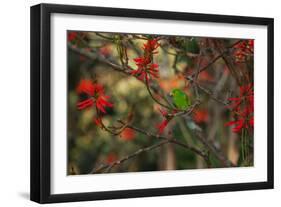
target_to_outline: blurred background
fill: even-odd
[[[246,56],[241,61],[236,53],[238,49],[231,46],[241,40],[231,39],[220,39],[204,37],[186,37],[121,34],[74,31],[68,31],[68,137],[68,175],[81,174],[87,174],[102,164],[110,164],[131,154],[140,149],[157,143],[159,140],[148,137],[131,129],[127,128],[118,135],[113,135],[94,124],[93,119],[96,115],[95,109],[77,110],[77,104],[80,98],[76,90],[77,86],[82,79],[94,79],[104,86],[105,92],[114,107],[105,109],[107,113],[103,117],[104,125],[113,126],[117,120],[125,118],[133,111],[133,118],[132,125],[154,134],[158,133],[157,125],[163,121],[163,117],[159,111],[161,107],[152,99],[147,90],[146,85],[136,78],[115,70],[100,60],[105,59],[115,64],[123,65],[117,48],[121,45],[126,48],[128,59],[128,66],[135,69],[136,65],[133,59],[142,55],[144,42],[150,38],[159,38],[160,47],[157,48],[157,54],[153,54],[154,62],[158,64],[160,77],[153,82],[167,95],[175,88],[182,90],[190,99],[192,104],[200,97],[201,104],[195,108],[191,115],[176,117],[170,121],[162,136],[173,137],[182,142],[192,145],[207,155],[209,160],[209,165],[199,156],[193,152],[179,146],[168,144],[148,152],[143,153],[123,163],[112,168],[110,172],[133,172],[163,170],[175,170],[225,167],[217,157],[203,142],[197,139],[198,132],[221,154],[235,166],[253,166],[253,135],[248,132],[246,147],[247,157],[243,156],[245,149],[241,149],[241,134],[233,132],[232,128],[225,124],[233,119],[233,115],[227,106],[229,98],[240,96],[240,86],[253,82],[253,58]],[[185,78],[195,73],[197,69],[206,66],[223,52],[227,54],[226,58],[231,64],[226,64],[224,58],[220,57],[205,70],[198,73],[197,82],[202,88],[195,87]],[[240,77],[234,76],[232,71],[234,69],[245,71]]]

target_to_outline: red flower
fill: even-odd
[[[243,106],[243,103],[241,102],[247,102],[247,106],[246,108],[249,112],[253,112],[254,108],[254,95],[253,88],[252,84],[247,84],[249,85],[241,86],[240,89],[240,93],[239,97],[236,97],[228,98],[228,100],[234,103],[229,107],[233,109],[231,110],[240,111],[241,113],[241,106]]]
[[[235,62],[239,63],[244,62],[245,62],[247,56],[252,56],[254,51],[254,40],[247,40],[243,41],[234,46],[234,52]]]
[[[92,81],[87,79],[83,79],[83,81],[82,79],[76,89],[77,93],[80,94],[85,93],[90,96],[93,96],[95,91],[95,86]]]
[[[150,58],[144,57],[139,57],[134,59],[135,63],[138,67],[144,68],[145,67],[151,62]]]
[[[240,93],[239,97],[228,98],[230,99],[227,99],[233,103],[230,107],[234,113],[235,117],[233,118],[237,119],[235,121],[231,121],[226,123],[225,126],[233,126],[234,124],[234,128],[231,130],[235,133],[239,133],[243,130],[241,129],[246,129],[250,131],[252,131],[252,130],[254,126],[254,93],[252,84],[247,84],[249,85],[241,86],[240,89]]]
[[[162,116],[165,117],[169,114],[168,113],[165,109],[160,108],[158,109]]]
[[[254,127],[254,117],[252,116],[249,121],[250,126],[253,127]]]
[[[77,108],[80,110],[92,107],[94,103],[94,101],[90,98],[88,99],[87,99],[83,101],[78,102],[77,104]]]
[[[157,51],[155,51],[159,46],[158,40],[157,39],[153,39],[151,40],[147,40],[143,47],[144,52],[144,56],[143,57],[139,57],[134,59],[136,66],[137,64],[137,69],[131,71],[131,74],[138,77],[138,79],[142,80],[143,81],[147,81],[151,78],[159,78],[159,75],[158,64],[152,63],[152,55],[157,53]]]
[[[203,109],[199,109],[201,110],[194,110],[193,117],[194,121],[197,123],[202,123],[207,122],[209,118],[208,111]]]
[[[147,81],[151,78],[153,77],[155,78],[159,78],[159,74],[158,66],[159,68],[158,64],[152,63],[149,64],[150,61],[148,61],[149,59],[142,57],[138,58],[133,59],[138,67],[137,70],[135,70],[131,71],[131,74],[138,77],[138,79],[142,80],[143,81]]]
[[[156,125],[156,127],[158,130],[158,134],[162,134],[167,126],[169,122],[171,119],[166,116],[168,116],[168,112],[165,110],[160,108],[159,111],[164,118],[164,119],[161,123]]]
[[[157,127],[155,128],[158,128],[158,133],[161,134],[163,133],[169,122],[169,120],[165,119],[159,124],[155,126]]]
[[[100,117],[96,118],[93,119],[93,120],[96,126],[97,125],[98,127],[102,127],[102,121]]]
[[[225,126],[230,126],[234,125],[236,127],[232,128],[232,132],[236,133],[240,133],[243,128],[247,128],[247,125],[245,125],[245,121],[244,119],[240,119],[236,121],[231,121],[226,123]]]
[[[77,32],[68,32],[68,41],[73,41],[77,36]]]
[[[104,113],[106,113],[105,107],[114,107],[112,106],[114,105],[107,100],[111,97],[105,95],[103,86],[97,83],[93,83],[92,81],[87,79],[82,79],[84,80],[81,80],[76,90],[79,95],[86,95],[86,99],[81,101],[77,103],[77,108],[80,110],[91,107],[95,104],[97,109],[101,112]]]
[[[104,113],[106,113],[105,108],[106,107],[111,107],[112,109],[113,105],[113,104],[109,102],[108,101],[108,100],[110,97],[103,94],[100,94],[96,99],[96,105],[99,110]]]
[[[125,128],[120,135],[122,139],[126,141],[130,141],[134,139],[135,137],[135,131],[133,129],[129,128]]]

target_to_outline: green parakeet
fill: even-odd
[[[172,97],[174,106],[181,110],[186,110],[191,104],[189,97],[181,90],[179,89],[173,89],[171,93],[170,94]]]

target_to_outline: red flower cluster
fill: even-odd
[[[78,102],[77,104],[77,108],[80,110],[88,108],[93,106],[94,105],[95,105],[97,110],[105,114],[106,112],[105,108],[108,107],[114,107],[112,106],[114,105],[107,100],[111,97],[105,95],[103,86],[97,83],[93,83],[92,81],[87,79],[82,79],[84,80],[81,80],[76,90],[79,95],[86,95],[86,99]]]
[[[245,62],[247,56],[249,56],[253,55],[254,49],[254,40],[245,40],[234,46],[235,49],[234,52],[235,61],[238,63]]]
[[[144,55],[143,57],[139,57],[134,59],[136,66],[137,64],[137,69],[132,71],[131,70],[131,74],[138,77],[138,79],[142,80],[143,81],[147,81],[151,78],[159,78],[159,75],[158,64],[153,63],[152,60],[152,55],[157,53],[157,51],[155,51],[160,45],[157,39],[151,39],[153,40],[148,40],[146,41],[148,42],[143,45]]]
[[[240,87],[240,96],[238,97],[229,98],[229,100],[233,103],[230,107],[234,113],[236,119],[235,121],[231,121],[226,123],[225,126],[230,126],[234,125],[234,129],[233,127],[232,130],[234,133],[239,133],[244,129],[249,130],[247,131],[252,131],[254,126],[254,94],[253,87],[252,83],[247,85],[243,86]]]

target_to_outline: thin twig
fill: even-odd
[[[207,162],[209,159],[207,155],[201,151],[185,143],[183,143],[179,141],[175,138],[168,138],[157,134],[153,134],[149,132],[139,128],[132,125],[127,125],[127,127],[133,129],[138,132],[146,135],[146,136],[159,139],[170,140],[170,142],[183,147],[194,152],[195,153],[199,155]],[[206,147],[222,162],[223,166],[235,166],[235,165],[225,158],[225,156],[215,147],[207,140],[203,137],[201,133],[197,132],[194,134],[196,134],[200,142]],[[123,121],[119,122],[122,123],[122,122]]]
[[[214,96],[214,94],[210,91],[202,86],[198,84],[197,83],[198,88],[202,91],[210,96],[210,98],[217,102],[226,106],[228,106],[229,103],[222,100]]]
[[[148,92],[152,99],[157,103],[163,107],[168,109],[172,110],[175,109],[171,107],[162,103],[155,98],[150,89],[149,84],[147,78],[145,84]]]
[[[98,54],[98,52],[95,53],[87,51],[87,50],[75,47],[75,46],[70,43],[68,43],[68,45],[69,49],[92,60],[97,60],[109,66],[113,69],[129,76],[131,76],[131,73],[132,69],[128,66],[123,65],[123,66],[118,65],[110,61]],[[172,108],[172,106],[169,107],[169,106],[163,104],[157,100],[156,99],[153,95],[151,90],[147,83],[144,81],[139,80],[141,79],[137,79],[137,77],[133,76],[134,77],[141,82],[146,85],[148,91],[150,95],[153,99],[155,101],[159,104],[166,108]],[[160,90],[158,86],[156,90]],[[166,100],[165,98],[162,99]]]
[[[114,40],[114,38],[109,37],[97,32],[95,32],[96,35],[104,39],[106,39],[112,41]]]
[[[203,137],[202,133],[201,133],[197,131],[195,133],[199,141],[206,147],[220,160],[223,165],[223,166],[227,167],[228,166],[234,167],[237,165],[235,165],[224,156],[217,148],[204,137]]]
[[[196,107],[202,102],[200,100],[196,100],[193,105],[191,105],[188,109],[179,111],[179,112],[174,113],[170,113],[166,116],[169,117],[174,117],[178,116],[187,115],[191,114],[195,108]]]
[[[97,168],[93,168],[90,174],[99,173],[97,172],[102,172],[104,169],[108,174],[112,168],[125,162],[137,156],[142,153],[147,152],[160,147],[170,142],[169,140],[165,140],[163,141],[158,143],[144,148],[142,148],[127,156],[110,164],[102,164],[98,167]]]
[[[164,145],[170,142],[168,141],[170,140],[165,140],[163,141],[158,143],[144,148],[138,150],[134,153],[123,158],[124,159],[118,160],[119,161],[113,163],[109,166],[108,167],[106,170],[107,173],[110,172],[110,171],[113,167],[122,163],[125,162],[125,161],[135,157],[140,154],[146,152],[151,151]]]
[[[169,140],[169,142],[173,143],[191,151],[199,155],[206,160],[208,159],[207,155],[198,149],[186,143],[183,143],[179,141],[175,138],[170,138],[163,136],[162,136],[158,134],[153,134],[147,131],[132,125],[127,125],[127,127],[132,129],[147,136],[148,137],[159,139],[165,140]]]
[[[94,53],[88,51],[84,49],[81,49],[76,47],[70,43],[68,43],[68,47],[73,51],[79,54],[84,55],[84,56],[89,58],[93,60],[97,60],[109,66],[115,70],[116,70],[123,73],[127,75],[130,75],[130,72],[131,70],[132,69],[123,67],[111,62],[105,58],[100,55],[98,55],[98,52]]]
[[[225,50],[223,51],[210,62],[205,66],[201,68],[200,67],[199,73],[203,72],[204,71],[210,67],[212,65],[219,59],[222,58],[225,53],[231,48],[233,48],[233,47],[241,42],[241,40],[240,40],[236,42],[230,46]],[[196,75],[198,73],[197,71],[191,75],[190,78],[193,79]]]
[[[200,72],[200,68],[201,62],[202,51],[200,51],[200,53],[198,57],[196,69],[194,80],[195,81],[192,81],[193,86],[195,91],[196,98],[199,99],[198,87],[197,80]]]

